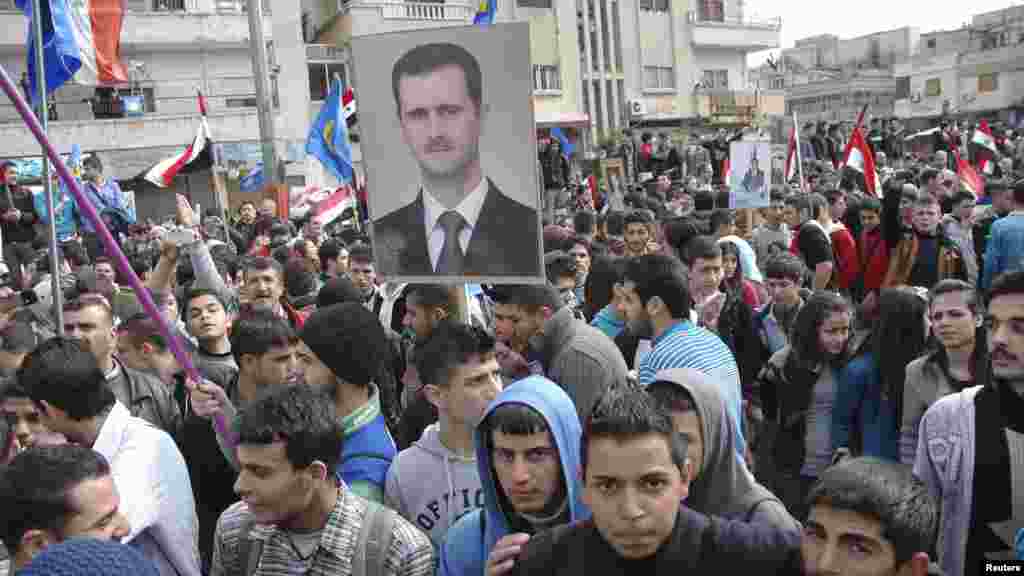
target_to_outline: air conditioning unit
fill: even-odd
[[[631,99],[629,102],[629,110],[631,116],[641,116],[647,114],[647,108],[646,101],[641,99]]]
[[[922,99],[921,93],[917,92],[912,95],[910,99],[912,103],[920,103]]]

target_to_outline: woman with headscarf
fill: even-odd
[[[724,408],[724,402],[720,390],[721,384],[700,371],[686,368],[666,370],[658,373],[655,382],[648,386],[648,391],[660,407],[671,416],[676,432],[688,439],[688,459],[691,465],[689,493],[685,503],[689,508],[708,515],[751,523],[763,523],[799,532],[800,526],[777,497],[756,481],[735,448],[735,428],[737,424]]]
[[[757,265],[755,253],[749,243],[737,236],[729,235],[718,240],[723,255],[723,288],[727,291],[738,291],[744,300],[753,310],[757,310],[763,301],[763,277]]]

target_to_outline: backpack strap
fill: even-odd
[[[243,568],[242,576],[253,576],[257,571],[262,553],[264,542],[259,539],[253,538],[252,532],[255,524],[255,517],[249,515],[242,527],[237,557]]]
[[[354,558],[352,564],[352,576],[383,576],[385,572],[385,564],[393,535],[394,526],[397,514],[392,510],[378,503],[371,501],[367,501],[367,510],[361,526]]]

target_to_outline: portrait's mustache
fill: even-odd
[[[453,147],[449,141],[445,139],[436,139],[429,142],[428,141],[427,152],[439,152],[450,151]]]

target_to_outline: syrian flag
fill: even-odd
[[[974,195],[976,200],[982,197],[984,193],[984,180],[977,172],[974,167],[960,156],[959,151],[954,148],[953,153],[957,168],[961,185],[968,190]]]
[[[356,123],[357,119],[356,113],[357,109],[352,88],[347,88],[342,95],[342,115],[345,120],[347,125],[351,127]]]
[[[879,197],[880,185],[873,155],[867,143],[859,126],[854,128],[847,146],[844,158],[843,165],[859,172],[864,175],[866,192],[875,197]]]
[[[141,177],[159,187],[164,188],[170,186],[175,176],[179,173],[190,173],[210,169],[213,165],[213,159],[212,150],[213,146],[206,114],[206,101],[200,91],[198,97],[201,116],[195,139],[183,151],[157,163],[145,171]]]
[[[980,168],[983,173],[990,175],[993,173],[995,167],[993,159],[997,151],[996,143],[986,119],[981,121],[977,129],[975,129],[971,142],[978,147],[975,154],[975,165]]]
[[[322,226],[326,225],[343,215],[347,210],[351,209],[353,218],[357,213],[358,204],[356,192],[350,185],[346,184],[338,188],[326,198],[320,201],[315,208],[313,218]]]
[[[791,130],[785,166],[785,180],[787,183],[798,177],[798,164],[796,140],[796,126]]]

